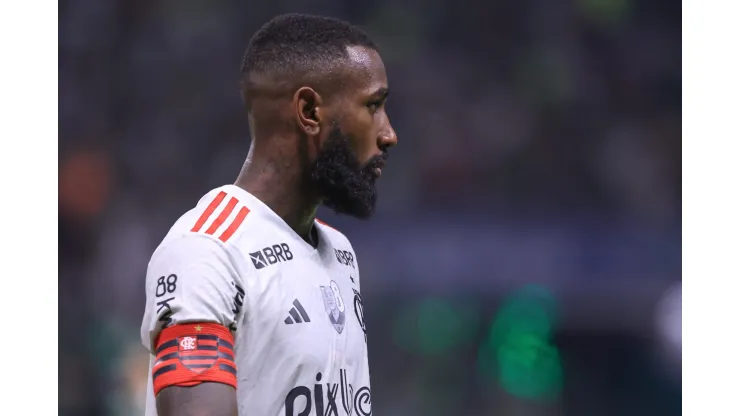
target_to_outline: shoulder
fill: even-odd
[[[265,226],[256,213],[253,197],[244,191],[233,186],[225,186],[209,191],[190,209],[177,220],[152,255],[149,266],[188,263],[186,264],[218,263],[233,268],[232,273],[242,274],[245,261],[244,255],[240,249],[247,240],[260,241],[265,233]]]
[[[170,230],[163,243],[179,237],[197,235],[212,239],[215,243],[224,245],[237,239],[248,229],[253,225],[255,216],[250,214],[254,207],[250,208],[250,202],[248,196],[245,192],[239,192],[238,188],[231,186],[224,186],[210,191],[201,198],[196,205],[180,217]]]

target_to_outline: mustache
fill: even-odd
[[[372,170],[376,168],[382,168],[386,165],[388,158],[388,152],[383,152],[383,153],[370,159],[366,164],[364,170]]]

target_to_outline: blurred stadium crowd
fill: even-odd
[[[680,415],[680,292],[674,291],[681,278],[681,5],[678,1],[594,0],[506,0],[494,2],[431,0],[336,1],[60,0],[59,71],[60,415],[141,415],[148,360],[137,334],[144,301],[143,280],[149,256],[174,220],[209,190],[234,180],[249,147],[249,130],[238,92],[240,58],[253,31],[274,15],[291,10],[343,17],[365,28],[381,46],[392,90],[388,110],[400,139],[380,182],[379,214],[371,222],[358,222],[323,212],[321,218],[344,231],[353,242],[362,266],[375,415]],[[527,296],[511,299],[524,286]]]

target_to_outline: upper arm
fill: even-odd
[[[234,340],[233,335],[241,308],[237,307],[244,295],[243,285],[228,253],[220,243],[204,236],[186,235],[168,242],[154,254],[148,268],[146,282],[146,305],[141,334],[143,343],[156,358],[151,373],[159,415],[236,414],[236,367],[234,359]],[[204,414],[198,409],[207,404],[203,397],[211,394],[221,399],[217,408],[208,407]]]
[[[142,342],[151,350],[153,342],[161,330],[169,326],[191,322],[210,322],[217,323],[233,330],[237,321],[237,316],[241,309],[233,307],[236,296],[244,296],[243,284],[229,254],[221,243],[205,236],[193,234],[175,238],[156,251],[149,264],[146,280],[146,303],[144,321],[142,325]]]

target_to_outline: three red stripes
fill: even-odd
[[[218,207],[228,195],[222,190],[207,207],[198,219],[191,231],[198,232],[205,224]],[[232,197],[214,221],[208,228],[205,233],[212,236],[216,231],[226,220],[231,214],[239,201],[236,198]],[[222,241],[225,242],[235,233],[246,217],[249,212],[249,208],[243,207],[238,211],[236,216],[231,223],[218,238]]]

